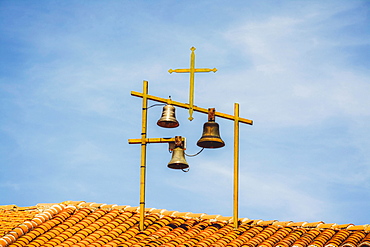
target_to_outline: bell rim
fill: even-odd
[[[197,143],[197,146],[205,148],[220,148],[225,146],[225,143],[221,140],[222,142],[217,141],[213,141],[205,140],[200,139]],[[202,145],[206,143],[217,144],[212,146]]]
[[[165,128],[175,128],[179,126],[180,125],[178,121],[177,120],[175,121],[164,121],[158,120],[157,123],[158,126]],[[166,124],[161,124],[164,123]]]
[[[167,167],[171,169],[180,170],[189,168],[189,165],[184,163],[171,163],[173,164],[168,164]]]

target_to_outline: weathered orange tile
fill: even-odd
[[[276,247],[283,247],[290,246],[295,242],[304,234],[307,232],[306,230],[302,228],[294,229],[290,228],[292,231],[283,239],[279,241],[276,245]]]
[[[300,227],[306,224],[308,224],[308,222],[292,222],[288,224],[287,225],[287,226],[292,227]]]
[[[0,230],[9,234],[0,240],[7,243],[8,247],[62,247],[98,247],[103,246],[108,247],[129,246],[133,247],[148,246],[161,246],[165,247],[182,246],[211,246],[216,247],[220,246],[279,247],[305,247],[311,246],[344,247],[348,246],[355,247],[359,246],[364,247],[368,244],[367,233],[368,225],[361,226],[328,224],[321,222],[286,222],[240,219],[241,225],[235,230],[231,224],[232,218],[213,215],[173,212],[147,208],[144,224],[146,229],[141,233],[138,229],[139,216],[137,212],[138,207],[127,208],[130,211],[122,211],[128,207],[110,206],[99,204],[83,203],[79,202],[74,205],[63,204],[59,205],[46,204],[38,206],[34,214],[28,216],[27,220],[18,220],[22,215],[21,211],[4,212],[0,210]],[[8,222],[2,223],[6,217],[12,217],[17,224],[17,229]],[[38,217],[32,219],[37,213]]]
[[[308,233],[303,234],[301,238],[300,238],[295,242],[294,242],[293,246],[297,245],[298,246],[306,246],[310,244],[321,232],[321,231],[317,229],[313,229],[307,232]]]

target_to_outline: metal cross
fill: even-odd
[[[197,49],[195,47],[191,47],[190,50],[192,51],[191,54],[190,68],[188,69],[177,69],[173,70],[171,69],[167,72],[172,73],[172,72],[181,73],[190,73],[190,81],[189,100],[189,115],[190,115],[188,119],[191,121],[195,118],[192,117],[193,112],[194,100],[194,73],[197,72],[211,72],[211,71],[215,72],[218,70],[215,68],[211,69],[205,68],[195,68],[195,55],[194,51]]]

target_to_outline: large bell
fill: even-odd
[[[168,128],[174,128],[179,126],[179,122],[176,120],[175,113],[175,107],[172,105],[167,104],[167,105],[163,107],[162,116],[157,122],[157,125],[161,127]]]
[[[172,158],[170,162],[168,164],[168,168],[175,169],[185,169],[189,167],[189,166],[186,160],[185,161],[184,149],[181,147],[177,147],[173,149],[172,154]]]
[[[208,148],[219,148],[225,146],[225,144],[221,138],[220,136],[219,127],[218,123],[215,122],[215,118],[214,113],[215,112],[214,108],[210,108],[208,114],[208,122],[205,123],[203,127],[203,132],[202,137],[198,140],[197,144],[199,147]]]

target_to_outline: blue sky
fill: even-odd
[[[215,107],[217,111],[232,115],[234,102],[240,103],[240,116],[254,121],[254,126],[240,124],[240,191],[239,216],[252,219],[364,224],[370,223],[370,75],[370,1],[253,1],[0,1],[0,204],[24,206],[71,200],[135,206],[139,206],[139,181],[140,145],[128,145],[127,139],[141,137],[141,99],[130,96],[130,91],[141,91],[143,79],[149,81],[149,94],[182,102],[188,102],[189,74],[168,74],[168,69],[189,68],[190,47],[196,47],[196,67],[219,69],[215,72],[195,75],[195,104],[204,108]],[[204,150],[199,156],[186,158],[191,167],[188,173],[167,169],[171,157],[165,144],[148,144],[146,207],[232,216],[233,152],[233,121],[217,118],[226,147],[215,150]],[[174,129],[162,129],[155,124],[162,112],[162,107],[151,107],[148,113],[148,137],[171,137],[179,135],[187,137],[187,153],[192,154],[200,151],[196,145],[208,116],[195,112],[193,122],[187,121],[188,113],[183,108],[175,111],[181,127]]]

